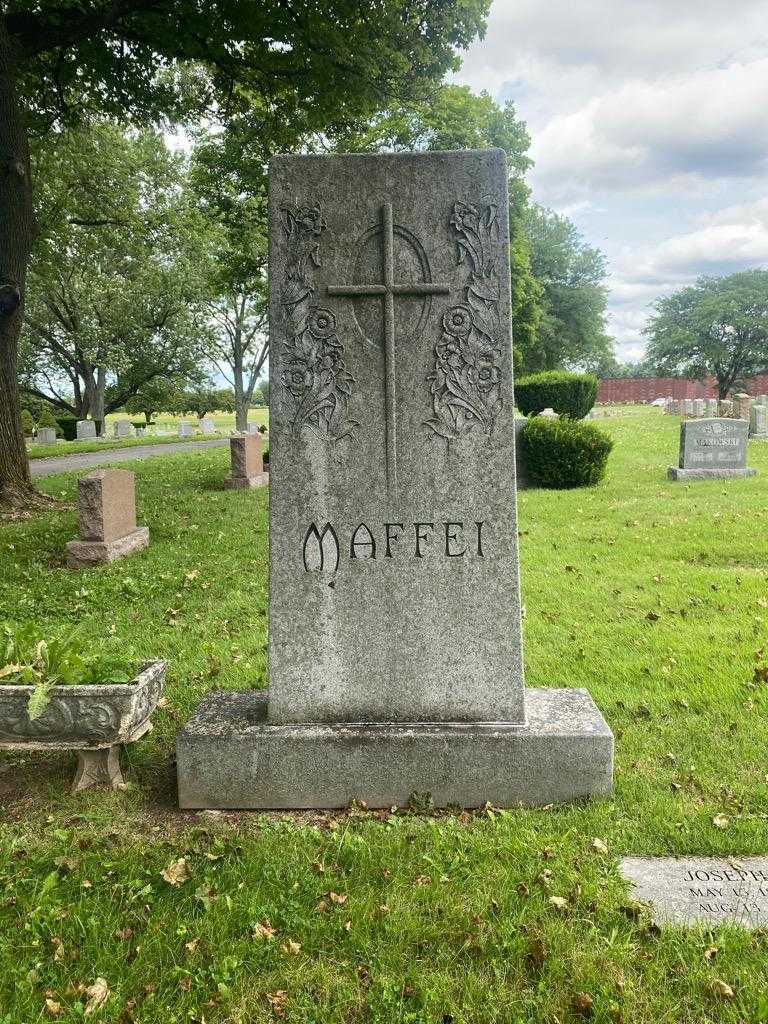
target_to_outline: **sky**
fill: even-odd
[[[531,132],[534,167],[529,176],[534,200],[570,217],[590,244],[600,247],[607,256],[610,274],[609,326],[620,362],[642,358],[645,343],[641,332],[654,299],[692,282],[701,274],[719,275],[768,264],[768,0],[494,0],[484,40],[476,42],[463,56],[463,68],[455,79],[502,102],[511,99]]]

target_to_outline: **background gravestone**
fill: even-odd
[[[77,421],[77,440],[93,440],[97,438],[96,424],[94,420],[83,420]]]
[[[308,807],[344,805],[356,796],[374,807],[405,803],[413,792],[429,792],[437,805],[534,804],[611,792],[612,735],[586,690],[524,689],[515,489],[515,428],[510,334],[507,169],[503,151],[407,155],[275,158],[270,164],[270,552],[269,691],[210,694],[177,738],[180,804],[185,807]]]
[[[146,548],[149,542],[149,529],[136,526],[135,477],[131,471],[112,469],[102,469],[78,478],[79,539],[67,543],[67,563],[70,568],[86,568],[98,564],[112,562]]]
[[[669,467],[668,476],[673,480],[722,479],[755,475],[755,470],[746,466],[749,425],[748,421],[726,418],[682,422],[680,431],[679,463],[677,467]]]
[[[38,427],[36,431],[36,440],[38,444],[54,444],[56,441],[56,432],[55,428],[45,427]]]
[[[262,452],[262,443],[261,434],[251,434],[230,437],[231,475],[224,482],[224,486],[229,489],[257,488],[267,484],[269,477],[264,470]]]
[[[115,438],[124,438],[134,436],[134,429],[132,423],[126,420],[121,421],[119,420],[114,423],[113,429]]]

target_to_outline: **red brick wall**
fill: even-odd
[[[601,380],[597,399],[597,403],[630,403],[637,404],[651,402],[656,399],[670,396],[676,399],[716,398],[717,394],[714,379],[710,378],[705,381],[695,381],[672,378],[657,377],[632,379],[608,378]],[[747,393],[754,396],[768,393],[768,374],[753,377],[748,383]]]

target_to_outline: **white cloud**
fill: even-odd
[[[620,358],[639,358],[645,345],[642,332],[652,301],[706,274],[724,274],[768,262],[768,186],[768,0],[579,0],[494,0],[486,38],[469,49],[457,80],[514,102],[531,133],[536,164],[531,175],[533,198],[572,218],[588,240],[605,250],[611,268],[610,325]]]
[[[592,98],[577,111],[553,117],[534,139],[532,154],[536,164],[534,183],[555,198],[570,200],[596,190],[620,191],[689,190],[692,185],[713,185],[723,179],[764,176],[768,167],[768,134],[765,127],[768,104],[768,56],[755,61],[652,82],[635,79],[610,92]]]

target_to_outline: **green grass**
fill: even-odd
[[[198,433],[190,437],[179,437],[177,432],[179,422],[184,419],[194,425],[195,417],[179,417],[163,416],[156,419],[151,429],[171,430],[175,433],[168,436],[159,436],[148,434],[141,438],[127,438],[105,441],[59,441],[53,445],[44,445],[33,442],[28,447],[28,459],[36,459],[91,452],[97,452],[148,445],[158,445],[210,439],[209,435]],[[211,417],[218,432],[227,433],[235,428],[235,415],[225,414],[217,414]],[[249,422],[268,426],[268,408],[250,410]],[[111,432],[111,425],[114,420],[126,420],[125,414],[107,417],[107,434]],[[130,422],[140,421],[136,419]]]
[[[591,491],[523,491],[519,502],[528,684],[587,686],[616,734],[616,797],[582,806],[422,817],[405,813],[226,815],[214,820],[177,811],[174,801],[173,735],[207,688],[266,685],[267,493],[221,490],[228,460],[226,450],[204,450],[136,464],[140,522],[150,525],[152,543],[147,553],[99,571],[72,573],[63,568],[62,546],[75,532],[75,512],[60,512],[4,527],[0,539],[0,607],[3,615],[32,620],[52,630],[79,622],[83,635],[105,652],[170,658],[168,705],[157,711],[155,732],[126,750],[127,791],[68,796],[71,755],[5,755],[0,768],[0,1023],[19,1024],[46,1019],[45,998],[61,1005],[60,1021],[83,1020],[83,987],[106,978],[112,995],[88,1020],[109,1022],[365,1022],[430,1024],[569,1022],[584,1019],[642,1024],[768,1021],[765,975],[768,936],[731,929],[657,929],[631,907],[615,866],[620,854],[751,854],[768,850],[767,686],[753,680],[764,663],[768,606],[768,443],[750,443],[750,462],[760,474],[747,480],[689,484],[667,482],[664,471],[677,453],[678,420],[648,409],[623,408],[601,423],[616,438],[606,482]],[[189,860],[191,879],[174,887],[160,876],[164,867],[181,856]],[[73,500],[75,475],[45,479],[46,491]],[[255,925],[268,921],[277,932],[272,940],[253,938]],[[734,989],[732,1001],[716,994],[717,979]],[[608,843],[607,856],[591,848],[594,836]],[[568,899],[564,910],[548,902],[551,894]],[[725,830],[712,824],[719,813],[729,820]]]

